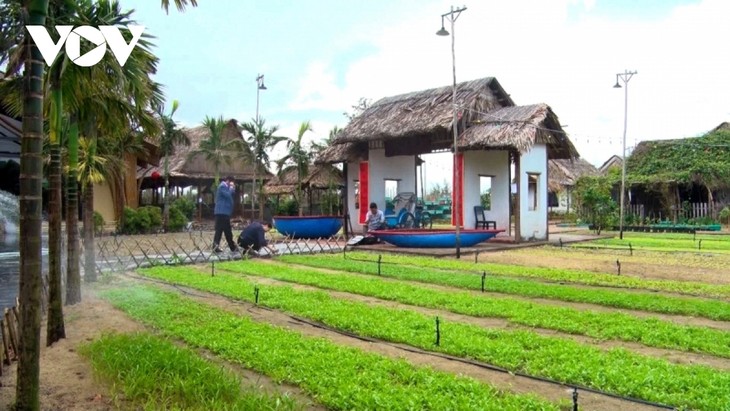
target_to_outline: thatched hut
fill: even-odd
[[[620,156],[616,155],[612,155],[609,159],[604,162],[598,169],[600,175],[607,175],[611,169],[616,169],[621,170],[623,166],[623,160]]]
[[[328,214],[338,215],[341,211],[339,198],[340,192],[344,186],[342,171],[330,164],[311,164],[308,168],[308,174],[301,179],[301,188],[303,196],[304,215],[317,215]],[[268,181],[264,187],[264,194],[278,198],[283,197],[293,197],[297,190],[298,179],[296,167],[290,167]]]
[[[572,192],[578,179],[584,176],[595,176],[600,173],[594,166],[584,159],[580,158],[574,160],[566,159],[553,159],[548,161],[548,173],[549,179],[548,183],[549,195],[549,199],[551,211],[564,213],[571,211],[573,205]]]
[[[196,188],[199,207],[199,216],[208,215],[213,212],[215,191],[213,187],[216,173],[213,165],[207,161],[203,154],[192,154],[200,147],[200,143],[210,137],[210,131],[203,125],[192,128],[187,128],[183,130],[190,142],[189,146],[176,147],[175,152],[168,157],[169,184],[174,193],[179,193],[185,188]],[[253,167],[246,153],[232,151],[228,154],[232,159],[230,163],[225,162],[219,167],[218,174],[220,178],[231,175],[237,180],[237,198],[235,214],[252,217],[250,196],[252,191],[253,173]],[[159,160],[159,166],[139,167],[137,175],[140,190],[152,190],[152,198],[146,201],[161,202],[159,188],[164,186],[164,172],[163,165],[165,161],[164,157]],[[221,138],[225,142],[235,139],[242,139],[241,129],[236,120],[231,119],[226,124]],[[257,178],[267,180],[271,177],[271,173],[261,167],[257,172]],[[244,144],[244,150],[248,148]]]
[[[669,218],[677,220],[707,217],[717,218],[717,212],[723,207],[730,204],[730,130],[722,128],[722,124],[713,131],[701,137],[640,142],[627,160],[627,184],[630,190],[629,197],[632,205],[642,206],[643,214],[639,217]]]
[[[495,78],[489,77],[456,84],[458,148],[453,184],[454,223],[474,228],[475,218],[471,208],[480,204],[479,176],[490,176],[492,180],[492,207],[487,212],[487,219],[496,221],[499,228],[510,231],[510,164],[514,161],[518,188],[515,216],[515,236],[517,240],[547,238],[547,158],[574,158],[578,156],[572,144],[564,133],[554,112],[544,104],[517,107]],[[384,180],[397,180],[399,191],[416,191],[416,163],[418,155],[453,148],[453,88],[448,86],[383,98],[376,102],[351,121],[316,161],[323,163],[344,162],[347,185],[348,210],[360,209],[351,219],[353,224],[362,224],[369,204],[372,200],[384,207]]]

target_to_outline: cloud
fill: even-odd
[[[616,74],[626,69],[639,71],[629,83],[627,147],[640,140],[687,137],[699,134],[730,118],[730,80],[727,73],[729,57],[716,43],[730,37],[730,27],[724,20],[730,12],[730,1],[712,0],[677,7],[662,17],[640,20],[627,11],[627,18],[605,17],[591,13],[596,8],[593,0],[509,1],[491,0],[472,3],[456,22],[456,81],[495,76],[517,104],[547,103],[554,109],[582,155],[594,164],[600,164],[612,154],[621,154],[625,91],[612,88]],[[340,114],[362,97],[376,99],[410,91],[451,84],[451,37],[434,36],[442,14],[449,9],[442,1],[424,4],[394,25],[382,26],[376,21],[358,30],[378,35],[360,38],[371,46],[372,51],[344,65],[338,65],[337,56],[312,61],[306,68],[289,108],[293,110],[328,110]],[[569,10],[581,7],[583,12],[569,19]]]

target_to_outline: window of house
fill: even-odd
[[[492,180],[494,176],[486,175],[479,175],[479,181],[480,205],[486,210],[491,210],[492,199],[491,196],[492,184]]]
[[[359,180],[353,180],[354,193],[355,209],[359,209],[360,204],[359,191]]]
[[[528,173],[528,211],[537,211],[539,204],[539,193],[538,191],[540,174],[536,173]]]
[[[385,197],[391,199],[392,199],[397,195],[399,186],[399,180],[393,179],[385,179]]]

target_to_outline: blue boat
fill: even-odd
[[[398,230],[390,230],[372,231],[368,233],[386,242],[398,247],[411,248],[454,248],[456,245],[456,233],[454,229],[441,230],[437,229],[429,230],[424,229],[408,230]],[[460,231],[460,247],[471,247],[479,243],[489,240],[504,230],[500,229],[480,230],[469,229]]]
[[[336,234],[343,225],[343,216],[274,216],[274,225],[278,232],[289,237],[300,239],[328,238]]]

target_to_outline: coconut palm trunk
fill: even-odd
[[[60,146],[60,135],[63,111],[62,95],[60,84],[61,63],[57,62],[51,70],[51,88],[50,139],[49,191],[50,191],[48,207],[49,243],[48,306],[48,315],[46,331],[46,341],[47,347],[65,337],[65,328],[63,314],[62,287],[61,281],[62,237],[62,192]]]
[[[90,178],[86,178],[83,182],[83,202],[82,206],[83,214],[83,233],[84,255],[84,282],[96,282],[95,248],[94,227],[94,183]],[[97,132],[95,126],[92,126],[89,138],[91,142],[85,155],[89,158],[93,158],[96,156]]]
[[[72,305],[81,302],[80,277],[79,250],[78,215],[78,179],[77,175],[78,161],[79,127],[78,121],[75,115],[71,118],[71,124],[68,137],[68,160],[69,172],[68,172],[66,229],[68,238],[67,245],[67,258],[66,305]]]
[[[19,299],[20,303],[20,327],[15,408],[19,410],[38,410],[40,406],[39,397],[41,303],[41,259],[42,189],[43,167],[41,155],[43,142],[43,88],[44,62],[39,50],[27,32],[22,46],[26,48],[25,71],[23,78],[23,109],[21,151],[20,194],[20,239],[19,243],[20,261]],[[48,11],[48,0],[27,0],[23,2],[27,9],[28,25],[45,25],[46,16]]]

